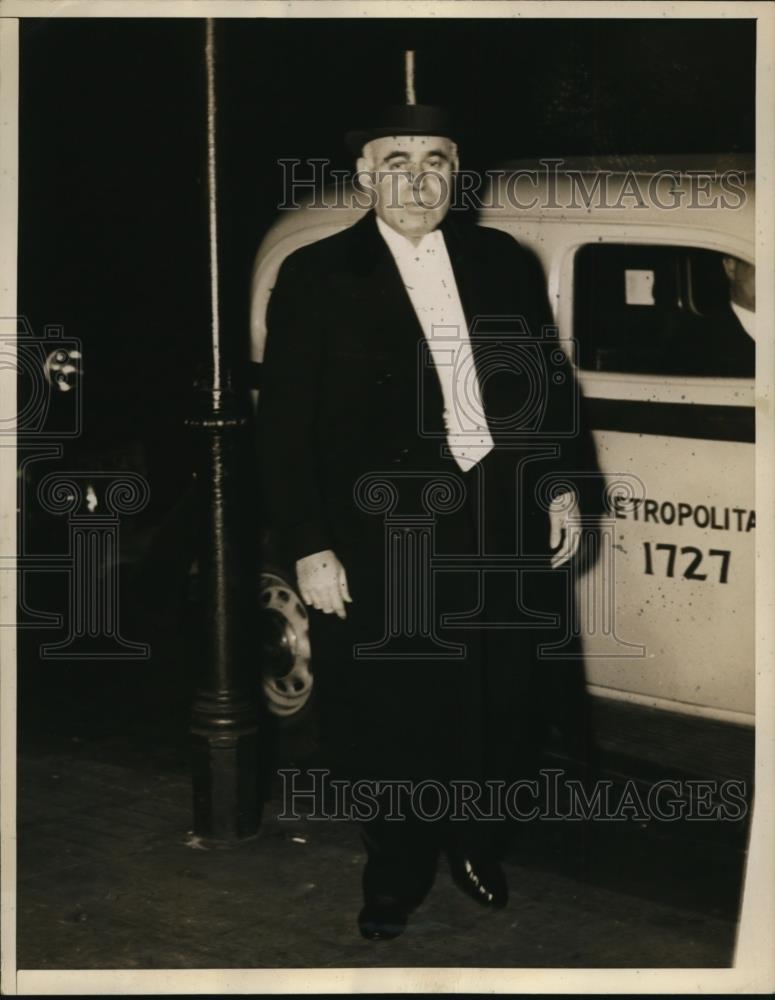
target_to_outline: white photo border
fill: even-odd
[[[756,508],[760,515],[757,525],[756,608],[756,797],[734,968],[726,969],[478,969],[471,968],[275,969],[18,970],[16,966],[16,648],[14,629],[0,627],[0,820],[2,875],[0,903],[3,993],[26,995],[282,993],[640,993],[769,993],[775,989],[775,779],[773,772],[775,741],[775,419],[775,337],[757,339],[756,418]],[[408,17],[461,18],[721,18],[757,20],[757,191],[756,294],[766,330],[775,330],[775,129],[775,7],[770,2],[555,2],[540,0],[484,0],[480,2],[409,0],[151,0],[2,0],[0,7],[0,205],[0,317],[16,316],[16,262],[18,207],[18,124],[19,18],[249,18],[404,18]],[[13,558],[16,542],[16,449],[0,446],[0,556]],[[0,575],[0,621],[15,618],[16,573],[3,571]],[[0,390],[5,408],[16,405],[15,371],[0,368]]]

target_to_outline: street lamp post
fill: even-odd
[[[250,494],[250,426],[248,401],[236,392],[222,355],[219,318],[218,249],[216,159],[216,110],[214,22],[206,20],[206,46],[208,149],[208,201],[211,291],[211,361],[208,375],[196,389],[195,411],[187,422],[196,439],[197,532],[199,540],[199,574],[203,603],[203,664],[191,712],[193,808],[193,835],[215,846],[230,846],[256,834],[259,826],[258,763],[258,713],[247,664],[255,658],[248,630],[257,593],[247,505]]]

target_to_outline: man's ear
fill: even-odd
[[[736,273],[736,268],[737,262],[735,258],[730,256],[722,256],[722,262],[727,279],[731,282],[735,281]]]
[[[450,145],[450,159],[451,163],[452,171],[455,172],[459,171],[459,160],[458,147],[456,143],[452,142]]]
[[[372,159],[361,155],[356,161],[356,169],[355,180],[358,185],[367,190],[373,190],[375,184],[374,169]]]

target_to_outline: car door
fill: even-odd
[[[752,721],[754,670],[754,343],[730,307],[730,288],[717,238],[708,247],[694,233],[655,235],[653,230],[623,235],[613,230],[568,249],[561,278],[566,322],[572,324],[576,361],[600,460],[611,493],[612,515],[604,527],[600,559],[579,592],[580,627],[584,636],[588,679],[594,690],[654,705],[738,721]]]

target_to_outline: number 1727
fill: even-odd
[[[728,582],[729,567],[731,554],[730,550],[711,549],[706,553],[692,545],[679,548],[673,544],[654,544],[644,541],[645,563],[645,574],[655,575],[654,566],[664,566],[665,575],[670,578],[681,576],[686,579],[703,580],[708,579],[708,573],[702,573],[698,571],[705,558],[716,558],[720,559],[718,581],[723,584]],[[680,566],[676,566],[679,556],[689,558],[680,559]],[[666,553],[665,557],[654,555],[662,552]]]

